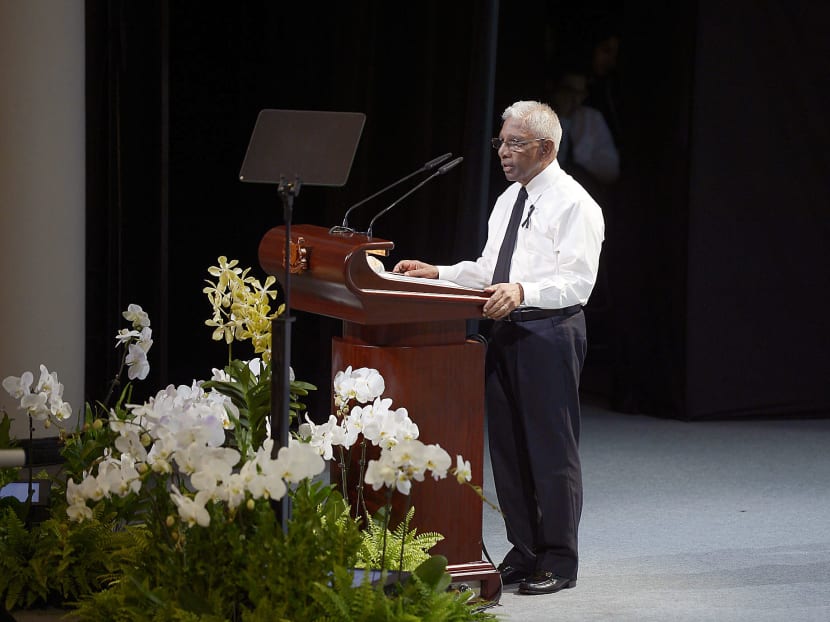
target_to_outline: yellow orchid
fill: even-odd
[[[275,312],[271,312],[270,300],[276,299],[277,292],[273,287],[276,283],[275,277],[270,275],[262,282],[249,274],[250,268],[241,268],[237,259],[228,260],[226,256],[219,256],[218,265],[209,267],[207,272],[214,277],[219,277],[216,282],[206,280],[209,286],[202,288],[213,308],[213,317],[204,323],[214,328],[212,339],[219,341],[224,340],[229,346],[234,340],[243,341],[250,340],[256,354],[260,354],[267,363],[271,358],[271,322],[284,311],[284,305],[280,305]]]

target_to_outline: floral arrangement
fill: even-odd
[[[272,276],[263,284],[222,256],[205,291],[213,307],[213,338],[228,343],[249,339],[260,358],[249,362],[232,359],[208,381],[164,388],[143,404],[131,404],[129,382],[114,404],[87,405],[75,432],[64,438],[65,485],[49,519],[32,536],[24,552],[19,508],[0,515],[0,563],[24,565],[30,570],[0,581],[0,593],[7,607],[29,606],[38,600],[72,601],[77,620],[379,620],[416,619],[439,612],[448,620],[492,619],[489,614],[471,605],[469,593],[450,592],[445,559],[424,553],[425,542],[434,543],[436,533],[420,540],[404,525],[390,532],[388,507],[380,522],[365,507],[351,508],[347,488],[324,484],[320,476],[336,451],[342,468],[352,447],[379,446],[380,458],[360,461],[360,484],[408,494],[413,483],[430,475],[438,480],[452,472],[461,484],[470,482],[470,464],[458,455],[454,471],[447,451],[418,441],[418,429],[403,407],[393,410],[378,370],[348,368],[335,376],[334,389],[338,413],[319,426],[307,416],[294,437],[272,457],[274,442],[267,429],[268,391],[270,384],[270,322],[281,310],[271,313]],[[56,375],[42,367],[38,384],[30,372],[3,380],[3,386],[33,420],[61,424],[72,414]],[[149,316],[136,304],[122,314],[131,325],[116,334],[116,347],[123,347],[122,367],[112,384],[116,387],[125,368],[130,381],[146,378],[152,337]],[[386,572],[392,565],[386,551],[387,540],[401,546],[396,571],[417,560],[410,576],[388,589],[355,579],[355,568],[379,561]],[[314,386],[292,380],[292,410],[303,410],[300,400]],[[290,502],[291,519],[281,526],[274,506]],[[375,543],[382,533],[381,555],[367,554],[367,533]],[[404,555],[407,543],[424,555]]]

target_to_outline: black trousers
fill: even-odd
[[[491,333],[486,362],[486,396],[489,442],[497,495],[504,517],[508,539],[513,546],[503,563],[525,570],[549,570],[561,576],[576,579],[578,570],[578,528],[582,506],[582,478],[578,448],[580,428],[579,380],[586,351],[585,314],[580,310],[573,314],[523,322],[496,322]]]

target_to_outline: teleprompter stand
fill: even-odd
[[[276,184],[283,208],[284,226],[288,234],[285,239],[285,257],[290,257],[289,243],[294,201],[302,185],[342,186],[346,183],[365,121],[365,114],[359,113],[264,109],[259,113],[239,175],[242,182]],[[289,437],[291,326],[294,319],[291,315],[291,262],[285,260],[285,269],[282,281],[285,311],[272,325],[272,382],[270,423],[272,436],[275,440],[271,456],[276,459],[279,448],[288,445]],[[289,514],[288,503],[280,503],[278,513],[285,530]]]

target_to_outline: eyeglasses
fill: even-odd
[[[494,150],[499,150],[502,145],[506,144],[510,151],[515,152],[523,152],[526,145],[533,142],[548,140],[547,138],[537,138],[521,141],[517,139],[512,139],[505,141],[499,137],[491,138],[491,144]]]

